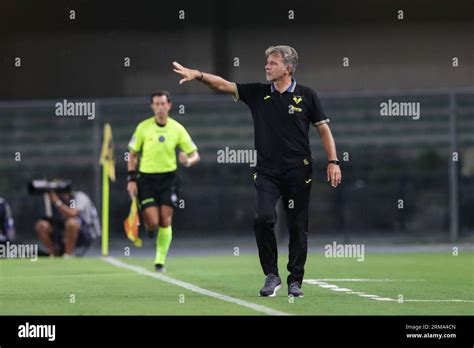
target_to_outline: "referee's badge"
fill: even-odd
[[[159,138],[160,143],[161,142],[164,142],[165,140],[165,138],[162,134]]]

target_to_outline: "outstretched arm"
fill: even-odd
[[[226,80],[219,76],[199,71],[200,70],[190,69],[185,67],[176,62],[173,62],[173,70],[182,77],[179,83],[182,84],[196,79],[211,88],[217,91],[230,94],[235,95],[236,91],[236,87],[235,83]]]

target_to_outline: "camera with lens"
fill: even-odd
[[[53,191],[59,193],[70,192],[72,188],[72,181],[68,179],[56,179],[52,180],[42,179],[33,179],[28,184],[28,193],[31,195],[48,193],[46,192]]]

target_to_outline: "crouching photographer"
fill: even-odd
[[[78,191],[73,191],[70,181],[58,180],[53,181],[39,180],[34,180],[29,185],[30,194],[43,194],[45,206],[46,215],[38,220],[35,224],[35,230],[40,240],[45,246],[50,257],[59,256],[63,255],[63,257],[82,256],[86,253],[94,240],[100,236],[101,231],[96,209],[90,199],[84,192]]]

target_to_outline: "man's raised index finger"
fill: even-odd
[[[181,69],[185,68],[177,62],[176,61],[172,63],[174,66],[180,69]]]

